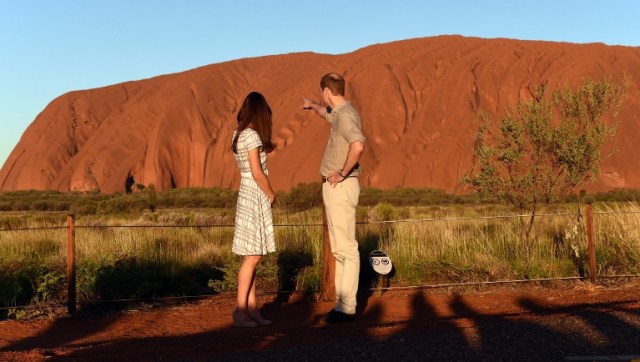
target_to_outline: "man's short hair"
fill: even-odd
[[[329,73],[322,77],[320,84],[321,89],[328,88],[334,96],[345,96],[345,81],[343,77],[339,74],[335,73]]]

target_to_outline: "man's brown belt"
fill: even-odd
[[[328,182],[329,177],[321,176],[323,184],[324,182]],[[351,177],[358,177],[358,175],[356,174],[350,174],[344,179]]]

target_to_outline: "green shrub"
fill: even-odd
[[[30,210],[30,206],[28,202],[20,200],[19,200],[15,202],[14,202],[12,207],[13,211],[26,211]]]
[[[59,211],[69,211],[71,207],[71,203],[68,201],[58,201],[56,202],[55,202],[52,209],[50,210]]]
[[[96,215],[98,208],[98,202],[91,200],[86,200],[83,199],[75,201],[71,206],[69,210],[73,213],[77,215]]]
[[[396,220],[398,212],[394,206],[388,203],[384,202],[378,204],[370,211],[369,215],[369,219],[375,222]]]
[[[232,256],[225,259],[221,266],[213,268],[212,278],[209,279],[207,284],[214,292],[219,293],[233,291],[237,289],[237,277],[242,259],[236,256]]]
[[[30,209],[37,211],[46,211],[51,210],[50,206],[48,201],[42,200],[37,200],[39,201],[34,201],[31,205]]]
[[[35,299],[39,301],[48,301],[52,300],[61,295],[61,292],[66,284],[66,276],[60,273],[54,271],[50,271],[43,275],[38,278],[37,283],[36,290]]]
[[[124,214],[142,211],[149,208],[149,205],[147,201],[135,195],[123,195],[121,196],[101,201],[98,203],[96,213],[99,214]]]
[[[18,299],[22,293],[22,286],[14,275],[10,273],[12,270],[4,270],[0,272],[0,306],[5,307],[16,306],[18,303]]]
[[[58,272],[50,269],[51,266],[35,263],[30,264],[13,262],[11,265],[0,264],[0,306],[5,307],[10,307],[28,305],[33,302],[44,301],[49,301],[60,298],[61,294],[61,288],[64,284],[64,277]],[[8,314],[0,309],[0,317],[5,318]]]
[[[11,202],[7,201],[1,201],[0,204],[0,211],[10,211],[12,210],[12,206]]]
[[[322,183],[302,183],[294,187],[287,193],[278,195],[277,199],[279,204],[280,204],[287,210],[293,212],[297,212],[311,209],[311,208],[320,206],[323,204],[322,197]]]

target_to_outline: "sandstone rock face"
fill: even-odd
[[[212,187],[237,188],[239,177],[230,145],[239,106],[248,92],[256,90],[264,94],[274,111],[274,138],[279,148],[269,156],[270,177],[276,190],[286,190],[299,183],[319,181],[318,168],[329,133],[328,125],[314,114],[300,109],[302,96],[319,99],[319,81],[322,75],[335,70],[347,78],[347,96],[361,113],[364,132],[368,139],[361,164],[366,172],[361,178],[363,185],[379,188],[410,187],[429,187],[460,193],[459,181],[471,164],[476,125],[474,118],[478,111],[488,112],[496,119],[519,100],[529,98],[533,88],[545,81],[552,87],[564,82],[578,85],[584,76],[599,80],[608,75],[617,81],[628,75],[631,81],[624,104],[616,120],[621,122],[614,141],[604,152],[619,151],[602,163],[600,179],[590,190],[606,190],[618,187],[640,188],[640,170],[637,166],[640,129],[640,48],[614,46],[441,36],[374,45],[342,56],[302,53],[244,59],[210,65],[180,73],[65,94],[51,102],[28,128],[0,172],[0,190],[51,189],[65,191],[85,191],[98,189],[103,193],[123,192],[128,179],[136,184],[153,185],[159,190],[177,187]]]

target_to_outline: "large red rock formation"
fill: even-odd
[[[427,187],[456,191],[461,177],[470,167],[476,126],[474,116],[480,110],[499,116],[520,99],[530,97],[531,89],[546,81],[551,87],[565,81],[577,85],[584,76],[599,79],[610,75],[616,82],[626,74],[632,78],[625,102],[617,119],[622,122],[612,145],[606,147],[620,150],[602,163],[600,181],[591,189],[605,190],[617,187],[640,188],[640,170],[637,166],[640,131],[640,48],[615,46],[442,36],[375,45],[342,56],[302,53],[243,59],[210,65],[180,73],[65,94],[51,102],[28,128],[0,172],[0,189],[4,191],[29,189],[82,190],[98,189],[106,193],[124,191],[127,178],[131,176],[136,184],[153,185],[158,189],[177,187],[238,187],[239,176],[230,149],[230,138],[236,124],[236,113],[245,95],[253,89],[264,93],[274,112],[274,137],[279,147],[269,158],[270,175],[276,189],[285,190],[299,183],[318,181],[318,169],[329,132],[327,124],[313,114],[300,109],[302,96],[319,98],[319,78],[330,71],[342,72],[347,80],[347,96],[361,112],[364,132],[368,139],[362,162],[366,174],[361,178],[364,185],[380,188],[407,187]]]

